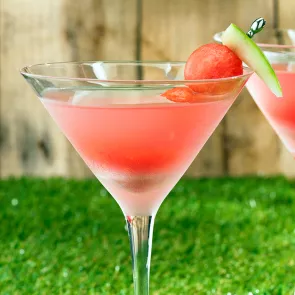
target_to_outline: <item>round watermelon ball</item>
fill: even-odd
[[[204,45],[195,50],[190,56],[187,61],[184,72],[184,76],[186,80],[193,80],[214,79],[225,78],[242,75],[243,71],[242,61],[239,58],[234,52],[225,45],[212,43]],[[198,84],[190,84],[188,85],[193,91],[202,93],[217,94],[223,94],[232,90],[236,85],[236,81],[228,81],[222,82],[210,82]]]

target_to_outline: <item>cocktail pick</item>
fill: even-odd
[[[247,34],[248,36],[248,37],[252,38],[255,34],[259,33],[264,27],[266,23],[265,19],[261,17],[254,20],[254,21],[251,25],[250,29]]]

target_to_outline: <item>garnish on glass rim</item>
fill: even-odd
[[[222,40],[223,44],[227,46],[251,68],[264,82],[273,93],[278,97],[282,97],[282,90],[278,79],[271,65],[266,57],[262,51],[252,39],[251,39],[254,35],[262,30],[265,24],[265,20],[262,18],[258,18],[252,23],[250,31],[246,34],[238,27],[234,24],[231,24],[225,31],[222,36]]]
[[[222,38],[223,44],[206,44],[195,50],[190,56],[187,61],[184,72],[184,76],[186,80],[195,80],[212,79],[227,78],[242,75],[243,71],[242,61],[249,66],[265,83],[272,92],[278,97],[282,97],[282,90],[277,77],[271,65],[261,50],[251,38],[262,30],[266,23],[263,18],[258,18],[252,24],[247,34],[234,24],[231,24],[224,32]],[[225,94],[235,88],[237,82],[236,80],[220,83],[213,83],[209,82],[201,84],[187,85],[193,92],[189,91],[184,91],[185,86],[172,88],[161,95],[168,99],[177,102],[196,102],[199,93],[213,95]],[[184,95],[181,97],[177,96]]]

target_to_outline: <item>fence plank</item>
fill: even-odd
[[[79,158],[76,153],[55,125],[17,71],[22,65],[36,63],[55,61],[81,59],[103,59],[114,58],[134,59],[136,50],[135,34],[136,30],[136,0],[114,0],[110,6],[107,0],[100,1],[92,0],[77,1],[63,0],[44,0],[40,1],[28,0],[1,0],[0,13],[1,30],[0,35],[0,54],[1,58],[0,71],[0,121],[1,127],[0,142],[1,159],[0,165],[1,176],[32,174],[44,176],[55,175],[82,177],[89,174],[88,170]]]
[[[254,18],[263,15],[272,23],[272,7],[268,0],[232,1],[228,0],[224,1],[210,0],[206,1],[200,0],[188,0],[184,3],[176,0],[143,0],[143,21],[142,44],[142,59],[167,60],[186,60],[189,54],[196,48],[202,44],[212,42],[213,34],[225,28],[233,21],[246,30]],[[266,137],[273,138],[273,133],[264,120],[248,93],[244,90],[243,95],[217,129],[188,171],[188,175],[221,175],[225,173],[235,174],[252,173],[259,171],[272,172],[274,167],[269,165],[270,159],[265,157],[265,152],[260,145],[261,133],[259,139],[256,130],[257,124],[261,125]],[[249,112],[243,116],[245,110]],[[276,149],[271,153],[276,153]]]
[[[64,30],[69,49],[71,56],[71,60],[134,60],[136,56],[136,30],[137,18],[136,14],[137,6],[136,0],[113,0],[111,6],[108,0],[90,0],[78,1],[66,0],[64,7],[65,22],[64,23]],[[73,157],[76,160],[69,163],[71,171],[78,171],[83,163],[79,158]],[[75,154],[76,152],[72,150],[70,154]]]
[[[66,0],[64,12],[66,19],[65,23],[67,40],[71,44],[72,58],[76,60],[102,59],[107,60],[134,60],[136,57],[136,50],[137,0],[112,0],[111,5],[109,0],[88,0],[78,1]]]
[[[295,21],[294,17],[295,7],[295,3],[294,1],[286,0],[273,0],[275,1],[277,5],[278,26],[279,28],[290,29],[295,29]]]
[[[67,175],[67,143],[63,136],[54,125],[50,118],[18,72],[19,68],[26,64],[43,62],[66,58],[64,45],[60,42],[60,24],[59,13],[61,6],[58,1],[10,0],[2,0],[0,21],[1,19],[1,65],[1,102],[1,176],[29,174],[44,175],[44,176],[53,174],[62,175]]]

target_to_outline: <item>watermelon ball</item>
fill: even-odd
[[[241,75],[243,74],[243,68],[241,59],[230,49],[226,45],[212,43],[204,45],[195,50],[190,56],[187,61],[184,72],[184,76],[186,80],[194,80],[213,79],[226,78]],[[238,81],[225,81],[223,82],[219,81],[217,82],[209,82],[198,84],[189,84],[188,86],[194,91],[199,93],[216,94],[224,94],[234,89]]]
[[[191,88],[187,87],[173,87],[160,95],[174,102],[178,102],[193,103],[198,102],[202,100],[204,101],[208,99],[208,96],[200,93],[194,92]]]
[[[170,89],[160,95],[170,100],[176,102],[186,102],[191,103],[196,101],[195,95],[193,90],[187,87],[177,87]]]

